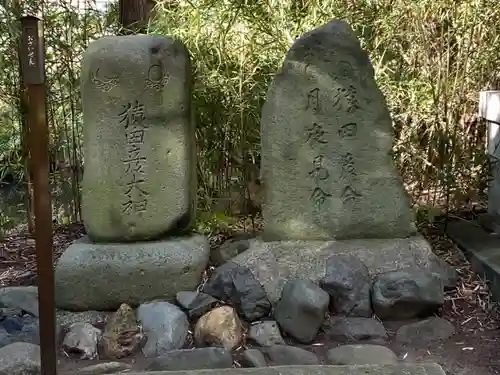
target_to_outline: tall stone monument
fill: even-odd
[[[154,238],[173,230],[185,228],[194,217],[196,192],[196,171],[194,127],[191,111],[191,83],[190,62],[187,50],[180,42],[161,37],[139,35],[131,38],[116,37],[104,38],[91,44],[85,54],[82,66],[82,99],[83,103],[85,171],[83,182],[83,216],[89,237],[94,240],[119,241]]]
[[[391,118],[384,98],[374,79],[374,71],[368,56],[347,24],[339,21],[330,23],[304,35],[294,43],[287,55],[281,71],[275,76],[262,112],[261,127],[262,151],[261,177],[265,185],[263,211],[266,238],[273,239],[302,239],[306,240],[362,238],[405,238],[415,233],[408,198],[392,159],[393,134]]]
[[[316,282],[324,277],[334,255],[355,256],[365,264],[372,277],[383,272],[407,268],[423,268],[438,271],[440,266],[427,241],[417,234],[412,218],[409,199],[394,164],[391,153],[393,141],[392,123],[385,100],[375,81],[374,70],[366,53],[349,25],[343,21],[335,20],[305,34],[295,41],[286,56],[284,63],[271,85],[261,118],[261,180],[263,187],[263,211],[264,225],[263,240],[255,240],[247,251],[232,259],[238,266],[247,268],[264,287],[270,300],[276,302],[286,281],[295,278],[304,278]]]
[[[202,236],[178,236],[188,227],[195,217],[196,183],[196,166],[195,137],[191,103],[191,65],[188,51],[181,42],[165,36],[136,35],[106,37],[91,43],[83,57],[81,79],[84,137],[83,217],[88,236],[74,243],[63,253],[56,267],[57,302],[59,307],[73,309],[115,309],[123,302],[134,305],[155,298],[174,298],[176,291],[193,289],[197,286],[208,261],[209,247],[207,239]]]

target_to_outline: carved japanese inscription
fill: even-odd
[[[321,185],[327,181],[330,175],[329,171],[323,166],[324,154],[317,154],[314,158],[308,175],[314,182],[313,188],[311,193],[310,198],[314,206],[319,210],[326,200],[333,195],[324,189]],[[313,122],[310,126],[305,127],[306,142],[310,144],[313,149],[316,149],[320,146],[327,145],[327,143],[325,131],[323,125]],[[320,95],[320,91],[318,88],[314,88],[307,93],[307,103],[306,108],[315,114],[319,112]]]
[[[126,156],[123,161],[125,166],[125,174],[131,177],[126,184],[124,192],[126,199],[122,204],[122,212],[126,214],[135,213],[142,213],[146,211],[147,207],[149,194],[143,186],[146,182],[145,178],[145,168],[146,158],[141,151],[144,141],[147,126],[144,122],[145,118],[144,109],[144,105],[137,100],[123,105],[123,110],[119,113],[120,125],[125,129],[126,147]]]

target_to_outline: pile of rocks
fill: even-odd
[[[384,323],[400,322],[393,339],[403,344],[434,340],[445,340],[455,333],[455,327],[444,319],[432,316],[444,301],[444,285],[436,274],[421,270],[394,271],[378,275],[372,284],[362,270],[356,279],[353,275],[334,273],[328,274],[317,284],[307,280],[295,279],[287,282],[278,301],[273,308],[261,285],[249,281],[235,263],[229,262],[217,269],[200,291],[182,291],[177,293],[175,304],[167,301],[153,301],[141,304],[136,310],[123,303],[115,313],[92,311],[77,313],[58,311],[58,324],[61,353],[82,360],[106,359],[110,362],[84,367],[81,373],[92,370],[92,374],[101,374],[129,369],[130,365],[119,361],[130,356],[146,356],[149,360],[143,371],[173,371],[188,370],[299,365],[386,365],[400,362],[395,353],[386,347],[389,337]],[[0,323],[7,333],[2,338],[0,352],[0,371],[39,366],[37,318],[37,295],[35,287],[4,288],[0,298],[3,319]],[[322,359],[301,344],[313,344],[319,340],[343,343],[329,350]],[[335,256],[337,263],[355,262],[352,256]],[[9,330],[14,321],[20,325],[19,334]],[[14,350],[24,355],[9,356]]]

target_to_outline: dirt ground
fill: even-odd
[[[403,346],[391,341],[388,345],[402,361],[430,361],[440,363],[448,374],[459,375],[473,374],[478,375],[487,375],[500,374],[500,310],[497,304],[491,302],[487,282],[483,280],[472,271],[470,265],[461,252],[444,234],[444,230],[437,226],[429,226],[420,231],[430,241],[436,254],[446,260],[456,268],[460,276],[460,280],[455,290],[447,292],[446,301],[438,314],[456,324],[457,332],[450,340],[424,345]],[[14,285],[31,285],[36,284],[35,240],[27,234],[26,228],[20,228],[0,242],[0,282],[1,286]],[[78,224],[55,227],[54,245],[56,258],[69,243],[85,233],[83,226]],[[77,361],[59,353],[59,369],[61,373],[92,364],[105,361]],[[323,359],[327,350],[344,343],[326,341],[320,335],[316,343],[308,346],[299,345],[317,353]],[[129,358],[123,361],[130,364],[132,370],[142,370],[147,366],[148,360],[138,356]],[[216,247],[226,235],[220,235],[210,239]],[[235,366],[239,366],[236,355]]]

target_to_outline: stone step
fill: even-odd
[[[441,366],[435,363],[407,363],[409,364],[385,365],[377,365],[335,366],[331,365],[319,366],[276,366],[256,368],[241,368],[221,369],[199,370],[173,371],[163,371],[141,372],[127,373],[127,375],[446,375]]]

